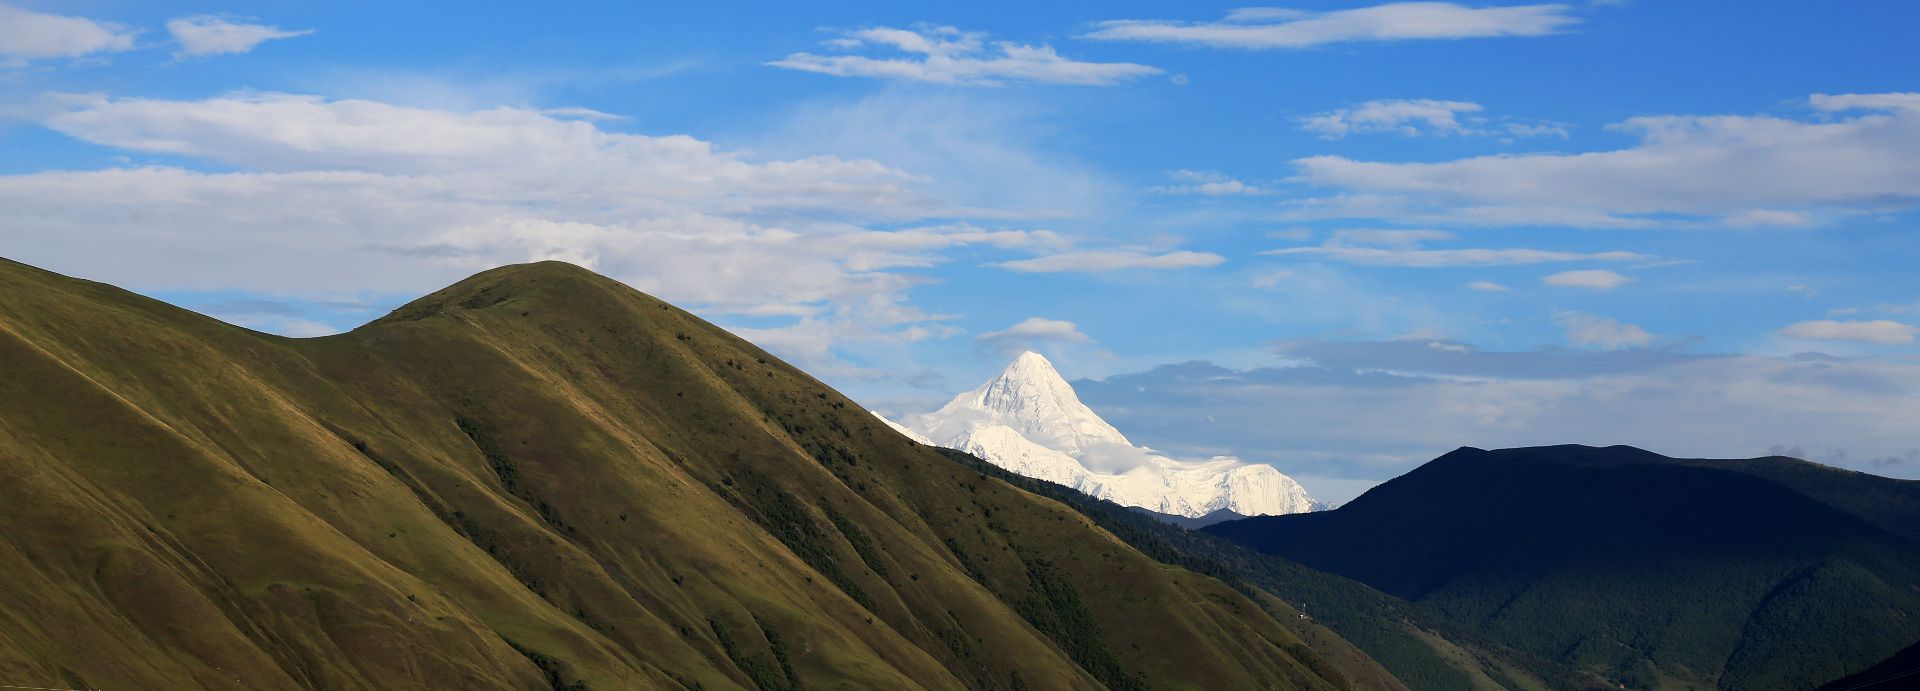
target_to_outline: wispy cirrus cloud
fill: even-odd
[[[1163,72],[1159,68],[1135,63],[1080,61],[1061,56],[1051,45],[989,40],[984,32],[970,32],[951,27],[912,29],[879,27],[853,30],[825,43],[842,54],[827,55],[799,52],[766,64],[776,67],[837,76],[891,79],[955,85],[998,86],[1016,82],[1094,86],[1107,86]],[[853,50],[889,49],[894,55],[879,57],[845,52]]]
[[[216,15],[196,15],[167,21],[165,28],[181,48],[175,55],[183,57],[203,57],[225,54],[236,54],[249,52],[266,41],[291,38],[313,34],[313,30],[285,30],[274,26],[250,23]]]
[[[1468,343],[1419,339],[1399,341],[1298,341],[1281,344],[1278,354],[1301,365],[1239,369],[1192,362],[1073,383],[1084,400],[1138,441],[1176,454],[1226,448],[1251,461],[1272,463],[1308,480],[1310,491],[1321,492],[1310,478],[1328,476],[1382,481],[1461,445],[1494,448],[1566,443],[1629,444],[1681,457],[1739,457],[1765,455],[1774,444],[1801,449],[1794,455],[1876,473],[1920,446],[1920,429],[1909,422],[1920,414],[1920,367],[1912,363],[1818,356],[1774,357],[1731,354],[1690,354],[1654,348],[1483,350]]]
[[[1450,249],[1401,249],[1373,247],[1322,246],[1318,247],[1285,248],[1263,251],[1262,255],[1279,256],[1308,256],[1359,265],[1432,268],[1447,267],[1476,267],[1586,261],[1629,261],[1651,259],[1646,255],[1622,251],[1589,253],[1519,248],[1494,249],[1476,248]]]
[[[1476,8],[1449,2],[1401,2],[1344,10],[1315,12],[1277,8],[1249,8],[1232,11],[1220,20],[1203,22],[1129,19],[1100,21],[1080,38],[1099,40],[1155,42],[1241,49],[1298,49],[1338,43],[1541,36],[1559,33],[1580,22],[1569,4],[1545,4]]]
[[[1325,244],[1331,246],[1372,246],[1398,248],[1416,248],[1427,242],[1434,241],[1446,241],[1456,239],[1457,235],[1450,231],[1431,229],[1389,229],[1367,228],[1346,228],[1333,231],[1326,239]]]
[[[1129,270],[1179,269],[1213,267],[1225,262],[1225,257],[1214,253],[1188,251],[1154,252],[1126,249],[1102,249],[1067,252],[998,263],[998,267],[1025,273],[1099,272]]]
[[[210,163],[216,171],[164,165],[0,175],[0,206],[16,212],[0,224],[17,256],[58,270],[100,277],[148,290],[310,293],[351,285],[386,296],[430,289],[482,268],[541,258],[578,263],[715,318],[751,320],[736,329],[821,372],[852,377],[878,376],[834,356],[841,347],[864,348],[954,336],[951,317],[916,308],[908,294],[932,270],[969,248],[1024,257],[997,265],[1022,273],[1093,272],[1208,267],[1226,261],[1220,254],[1076,242],[1053,231],[1012,226],[993,209],[955,203],[940,180],[869,159],[819,155],[766,158],[687,136],[619,132],[619,120],[573,110],[551,111],[528,107],[442,108],[296,94],[243,92],[196,100],[70,96],[50,100],[38,117],[44,126],[73,138],[135,154],[157,154]],[[316,333],[310,323],[247,316],[249,323],[291,334]],[[1012,158],[996,153],[991,160],[1003,172]]]
[[[828,156],[760,163],[685,135],[654,136],[613,132],[586,121],[553,117],[535,109],[510,107],[470,110],[422,108],[358,99],[329,99],[309,95],[245,92],[201,100],[95,98],[44,118],[44,125],[80,140],[131,151],[187,156],[252,170],[277,172],[346,171],[384,175],[472,178],[479,189],[496,189],[503,199],[553,196],[606,201],[612,210],[646,209],[673,202],[696,202],[706,209],[740,211],[832,206],[865,214],[898,203],[895,213],[918,214],[907,209],[931,200],[915,190],[923,184],[910,175],[870,160],[846,160]]]
[[[1390,133],[1402,136],[1495,136],[1512,138],[1551,136],[1568,137],[1566,126],[1550,123],[1526,123],[1507,121],[1494,121],[1480,114],[1485,109],[1478,103],[1429,99],[1386,99],[1372,101],[1300,118],[1299,123],[1303,130],[1317,134],[1324,139],[1341,139],[1351,134]]]
[[[1091,338],[1081,331],[1077,324],[1069,321],[1035,317],[1030,317],[1005,329],[980,334],[974,338],[977,346],[1000,355],[1008,355],[1047,344],[1083,344],[1093,342]]]
[[[1564,335],[1568,343],[1577,347],[1590,347],[1605,350],[1615,350],[1632,347],[1643,347],[1653,343],[1654,335],[1637,325],[1626,323],[1610,318],[1575,312],[1564,312],[1555,315],[1555,322],[1564,329]]]
[[[1751,227],[1807,225],[1826,212],[1873,212],[1911,207],[1920,200],[1920,93],[1813,95],[1807,103],[1818,115],[1806,118],[1747,115],[1635,117],[1613,127],[1640,137],[1634,147],[1596,152],[1484,156],[1429,163],[1370,162],[1335,155],[1295,159],[1296,181],[1340,190],[1337,196],[1301,200],[1290,211],[1297,217],[1389,219],[1404,222],[1442,222],[1502,226],[1642,227],[1684,225]]]
[[[1150,187],[1149,191],[1157,194],[1172,195],[1192,195],[1212,197],[1261,196],[1273,194],[1274,190],[1258,184],[1251,184],[1216,171],[1182,170],[1169,171],[1168,175],[1176,184]]]
[[[1039,254],[1071,247],[1051,231],[981,226],[947,219],[965,216],[924,177],[869,159],[830,156],[760,157],[690,136],[636,134],[610,129],[606,121],[524,107],[450,109],[292,94],[238,93],[198,100],[74,97],[52,101],[40,122],[57,132],[134,155],[158,154],[211,164],[208,171],[170,164],[0,175],[0,230],[14,258],[147,290],[311,294],[350,285],[382,295],[430,290],[481,268],[539,259],[562,259],[589,267],[710,316],[752,318],[753,333],[821,372],[853,371],[831,353],[845,343],[896,343],[954,335],[946,317],[914,307],[907,292],[926,280],[916,272],[945,263],[960,248]],[[237,315],[288,333],[314,334],[312,323]]]
[[[1541,279],[1542,284],[1547,286],[1573,288],[1602,291],[1615,289],[1635,279],[1611,270],[1592,269],[1565,271],[1546,276]]]
[[[1426,268],[1499,266],[1592,261],[1608,262],[1645,261],[1655,259],[1648,255],[1623,251],[1594,252],[1590,253],[1523,248],[1426,248],[1424,242],[1452,240],[1455,234],[1445,231],[1418,229],[1346,229],[1335,232],[1318,246],[1284,248],[1262,251],[1261,255],[1308,257],[1359,265]]]
[[[137,31],[114,24],[81,17],[37,12],[0,2],[0,66],[19,66],[36,59],[72,58],[133,49]]]
[[[1780,330],[1781,335],[1792,339],[1830,341],[1853,341],[1884,345],[1894,345],[1912,343],[1920,332],[1920,327],[1889,320],[1880,319],[1852,321],[1820,320],[1798,322]]]

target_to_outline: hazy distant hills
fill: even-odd
[[[1160,513],[1137,507],[1129,507],[1141,514],[1177,526],[1188,529],[1195,530],[1219,523],[1248,517],[1237,513],[1229,509],[1221,509],[1199,517],[1190,517]]]
[[[1781,458],[1722,461],[1672,459],[1629,447],[1560,446],[1495,451],[1460,449],[1378,487],[1338,510],[1304,515],[1250,518],[1206,527],[1208,532],[1353,579],[1417,603],[1448,620],[1515,648],[1599,673],[1635,688],[1705,686],[1735,689],[1807,689],[1868,668],[1920,639],[1920,544],[1915,544],[1914,502],[1920,483],[1887,479]]]
[[[0,262],[0,562],[0,681],[33,687],[120,688],[685,688],[1298,689],[1379,688],[1380,668],[1322,630],[1302,629],[1281,601],[1148,558],[1076,512],[907,439],[821,383],[683,311],[576,267],[548,262],[486,271],[348,334],[297,341],[250,332],[109,287]]]

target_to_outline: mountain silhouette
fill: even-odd
[[[1732,689],[1811,688],[1875,664],[1920,638],[1920,546],[1903,536],[1912,530],[1907,504],[1917,483],[1820,468],[1792,459],[1680,460],[1629,447],[1554,446],[1491,451],[1463,447],[1382,485],[1335,511],[1293,516],[1257,517],[1207,526],[1207,532],[1355,580],[1422,605],[1448,620],[1520,650],[1557,660],[1637,689],[1676,682]]]

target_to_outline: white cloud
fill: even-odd
[[[1183,184],[1149,187],[1153,193],[1170,195],[1229,196],[1258,196],[1272,194],[1272,190],[1235,179],[1218,172],[1208,171],[1179,170],[1169,173],[1169,177]]]
[[[1909,94],[1814,96],[1810,103],[1827,114],[1808,120],[1763,116],[1660,116],[1632,118],[1615,128],[1639,136],[1639,143],[1631,148],[1576,154],[1493,155],[1431,163],[1363,162],[1335,155],[1296,159],[1297,181],[1341,189],[1340,196],[1310,200],[1297,205],[1296,216],[1386,218],[1407,222],[1446,221],[1484,225],[1554,225],[1610,227],[1704,224],[1742,226],[1807,224],[1823,210],[1876,211],[1906,207],[1920,199],[1920,101]]]
[[[888,49],[906,55],[894,57],[872,57],[864,55],[823,55],[801,52],[767,63],[772,66],[838,76],[855,76],[961,85],[996,86],[1012,82],[1104,86],[1161,73],[1161,69],[1141,64],[1084,62],[1062,57],[1051,46],[987,40],[983,32],[965,32],[950,26],[915,30],[880,27],[853,31],[826,43],[829,47],[844,51],[868,48]]]
[[[1651,344],[1654,336],[1639,326],[1618,321],[1614,319],[1573,312],[1556,314],[1555,320],[1564,330],[1565,339],[1571,344],[1580,347],[1595,347],[1606,350],[1613,350],[1629,347],[1643,347]]]
[[[1525,123],[1521,122],[1500,122],[1495,125],[1493,129],[1477,130],[1473,132],[1482,136],[1503,136],[1508,141],[1514,138],[1546,137],[1569,138],[1568,125],[1546,122]]]
[[[1356,228],[1337,230],[1331,234],[1325,244],[1334,245],[1378,246],[1396,248],[1412,248],[1429,241],[1442,241],[1455,239],[1456,235],[1449,231],[1426,229],[1383,229]]]
[[[1006,329],[980,334],[975,340],[986,341],[1007,338],[1015,338],[1079,343],[1091,340],[1073,322],[1036,317],[1030,317]]]
[[[1915,326],[1889,320],[1844,321],[1826,320],[1815,320],[1795,323],[1783,329],[1780,334],[1793,339],[1817,340],[1857,341],[1885,345],[1904,344],[1914,342],[1916,334],[1920,332]]]
[[[1384,220],[1405,224],[1509,227],[1524,225],[1544,225],[1588,228],[1641,229],[1675,225],[1671,220],[1617,216],[1595,211],[1536,205],[1526,206],[1499,206],[1450,204],[1441,198],[1407,193],[1378,193],[1355,191],[1345,191],[1333,196],[1297,198],[1288,201],[1274,216],[1275,220],[1295,222],[1357,219]],[[1305,181],[1297,176],[1293,181]]]
[[[308,338],[332,335],[340,333],[340,329],[315,321],[297,318],[285,318],[258,322],[238,321],[234,323],[276,334],[296,338]]]
[[[627,116],[619,115],[582,107],[561,107],[559,108],[547,108],[539,110],[541,114],[556,118],[567,119],[576,119],[592,121],[620,121],[629,120]]]
[[[997,265],[1003,268],[1020,272],[1039,273],[1072,272],[1099,272],[1138,269],[1178,269],[1216,266],[1224,262],[1225,258],[1217,254],[1203,252],[1179,251],[1158,254],[1133,250],[1087,250],[1048,255],[1027,259],[1008,261]]]
[[[1251,286],[1257,288],[1272,288],[1277,286],[1283,281],[1293,277],[1294,272],[1290,270],[1273,270],[1256,275],[1250,282]]]
[[[1095,30],[1080,36],[1088,39],[1174,43],[1244,49],[1304,48],[1346,42],[1457,39],[1511,36],[1539,36],[1557,33],[1579,22],[1570,5],[1554,4],[1475,8],[1447,2],[1405,2],[1326,12],[1310,12],[1272,8],[1252,8],[1233,11],[1222,20],[1211,22],[1186,22],[1155,20],[1110,20],[1097,23]]]
[[[302,299],[288,300],[267,296],[239,299],[202,295],[183,295],[178,297],[181,306],[226,322],[268,333],[297,338],[317,337],[340,333],[342,329],[311,317],[345,317],[361,321],[375,317],[386,311],[375,303],[356,300],[349,294],[324,295],[315,293]]]
[[[851,343],[910,343],[932,338],[945,338],[961,333],[961,329],[937,324],[917,324],[898,329],[876,331],[869,325],[847,320],[805,317],[790,325],[775,327],[725,327],[735,334],[773,352],[818,376],[875,381],[901,378],[900,373],[854,365],[837,356],[836,349]]]
[[[1507,249],[1401,249],[1369,247],[1322,246],[1277,249],[1260,252],[1264,255],[1283,256],[1290,255],[1320,257],[1335,261],[1363,265],[1431,268],[1512,265],[1582,261],[1623,261],[1646,260],[1649,256],[1628,252],[1581,253],[1519,248]],[[1569,278],[1550,280],[1548,285],[1568,285],[1556,281],[1577,279],[1588,274],[1615,274],[1609,271],[1571,271],[1556,276],[1576,275]]]
[[[726,330],[771,352],[777,353],[809,371],[819,368],[820,376],[856,378],[870,378],[870,374],[857,367],[841,362],[832,352],[835,341],[831,326],[811,318],[806,318],[787,326],[760,328],[732,326]]]
[[[933,193],[931,181],[875,161],[824,156],[771,159],[730,151],[694,137],[629,134],[604,129],[600,123],[522,108],[451,110],[281,94],[238,94],[200,101],[82,98],[46,118],[47,126],[83,140],[138,153],[162,153],[212,161],[238,170],[205,172],[162,166],[0,175],[0,229],[13,259],[145,290],[243,291],[301,294],[347,287],[383,294],[417,294],[498,264],[544,259],[573,261],[710,316],[751,315],[794,321],[758,327],[812,366],[847,367],[811,344],[892,343],[954,335],[944,316],[914,308],[907,292],[925,280],[915,270],[942,264],[959,248],[976,247],[1030,254],[1062,250],[1069,243],[1052,231],[983,227],[967,223],[915,224],[916,219],[966,217],[959,208]]]
[[[1000,354],[1009,354],[1038,347],[1044,344],[1080,344],[1089,343],[1093,340],[1083,333],[1074,322],[1038,317],[1030,317],[1006,329],[984,333],[977,336],[975,340],[978,346]]]
[[[1810,104],[1817,109],[1829,112],[1835,112],[1857,110],[1920,110],[1920,93],[1910,92],[1896,92],[1873,94],[1815,94],[1810,97]]]
[[[1610,270],[1572,270],[1553,274],[1542,278],[1542,283],[1547,286],[1580,288],[1594,290],[1611,290],[1635,279]]]
[[[1814,220],[1811,214],[1803,211],[1790,211],[1770,209],[1751,209],[1728,214],[1721,218],[1721,222],[1728,226],[1739,228],[1780,227],[1802,226],[1811,224]]]
[[[1431,131],[1443,134],[1458,132],[1464,129],[1457,119],[1457,114],[1477,112],[1483,108],[1478,104],[1452,101],[1424,100],[1392,100],[1388,101],[1371,101],[1352,108],[1337,110],[1300,119],[1302,129],[1329,139],[1343,138],[1351,133],[1392,132],[1409,136],[1418,136],[1422,130],[1415,124],[1422,124]]]
[[[747,143],[755,150],[795,158],[827,150],[843,156],[870,158],[936,181],[942,199],[959,206],[946,215],[971,218],[1088,219],[1097,222],[1121,206],[1129,188],[1109,179],[1107,172],[1059,148],[1069,133],[1053,113],[1026,99],[1001,97],[1000,92],[976,90],[883,89],[851,102],[815,101],[802,106],[786,123]]]
[[[203,100],[104,99],[46,118],[46,126],[84,141],[135,151],[189,156],[254,170],[278,172],[349,171],[424,177],[407,181],[443,180],[478,186],[465,191],[474,199],[491,194],[505,199],[551,197],[610,205],[615,211],[657,210],[674,203],[697,203],[705,209],[744,212],[800,208],[849,210],[858,215],[913,216],[930,200],[916,191],[922,181],[876,162],[819,156],[793,160],[754,162],[689,136],[651,136],[609,132],[590,122],[552,117],[533,109],[504,107],[471,111],[418,108],[364,100],[330,100],[314,96],[269,93],[232,95]]]
[[[1376,133],[1392,133],[1404,136],[1503,136],[1510,137],[1567,136],[1566,127],[1552,124],[1496,123],[1478,115],[1484,108],[1478,103],[1427,99],[1376,100],[1299,119],[1302,129],[1319,135],[1325,139],[1339,139],[1351,134]]]
[[[1504,292],[1511,289],[1506,286],[1495,282],[1487,281],[1474,281],[1465,285],[1470,289],[1485,292]]]
[[[1556,350],[1462,354],[1402,343],[1409,355],[1333,366],[1236,370],[1200,365],[1170,365],[1147,373],[1110,375],[1098,382],[1075,382],[1083,398],[1137,441],[1175,454],[1206,446],[1232,448],[1245,460],[1272,463],[1289,474],[1384,480],[1461,445],[1494,448],[1568,443],[1629,444],[1678,457],[1747,457],[1764,455],[1777,443],[1824,451],[1807,455],[1865,471],[1914,477],[1920,466],[1873,465],[1873,458],[1901,457],[1920,446],[1920,395],[1920,365],[1863,358],[1783,358],[1727,355],[1685,356],[1641,348],[1610,351]],[[1525,359],[1505,373],[1473,370],[1474,376],[1460,376],[1445,364],[1468,366],[1494,355]],[[1327,350],[1365,351],[1342,342]],[[1382,374],[1434,370],[1435,376]]]
[[[588,266],[667,299],[713,314],[850,315],[881,324],[896,320],[906,291],[919,280],[899,271],[939,264],[943,249],[971,245],[1052,246],[1046,234],[1003,234],[952,227],[875,232],[846,224],[791,218],[784,222],[762,222],[700,209],[700,200],[608,213],[593,198],[574,200],[538,190],[507,198],[496,188],[472,189],[485,180],[320,171],[292,173],[199,173],[166,167],[0,177],[0,203],[20,213],[1,225],[23,261],[142,288],[319,292],[346,286],[381,292],[421,292],[497,264],[557,258]],[[120,251],[98,252],[103,244]]]
[[[265,41],[310,35],[313,30],[285,30],[272,26],[237,22],[215,15],[198,15],[170,20],[165,25],[167,31],[180,46],[179,57],[202,57],[216,55],[246,53]]]
[[[1032,213],[955,203],[948,178],[979,167],[1060,181],[1071,197],[1072,168],[1019,157],[1019,141],[994,149],[933,123],[933,137],[986,157],[957,168],[935,164],[939,177],[916,175],[875,160],[820,156],[769,158],[729,150],[693,137],[632,134],[609,130],[605,120],[527,108],[441,109],[297,95],[244,93],[193,101],[72,96],[51,100],[43,123],[75,138],[128,151],[205,159],[238,170],[208,173],[164,165],[0,176],[0,231],[18,260],[147,290],[226,290],[302,293],[351,287],[386,294],[418,293],[499,264],[544,259],[573,261],[710,316],[755,316],[750,333],[818,372],[879,376],[841,361],[833,353],[955,335],[948,318],[913,307],[907,293],[926,280],[917,271],[942,264],[966,247],[1039,255],[1011,268],[1028,271],[1084,271],[1214,265],[1224,259],[1200,252],[1082,249],[1052,231],[947,222],[915,225],[916,219],[988,219]],[[839,139],[826,137],[815,150],[838,150]],[[981,200],[1002,197],[985,188],[968,194]]]
[[[100,53],[124,51],[134,47],[134,31],[80,17],[40,13],[0,2],[0,65],[16,66],[35,59],[80,57]]]
[[[1619,251],[1584,253],[1520,248],[1498,249],[1465,248],[1461,249],[1428,249],[1420,246],[1424,241],[1453,239],[1455,234],[1439,230],[1347,229],[1334,232],[1321,246],[1285,248],[1265,251],[1261,255],[1278,256],[1306,256],[1359,265],[1430,268],[1511,265],[1584,261],[1639,261],[1651,259],[1648,255]]]

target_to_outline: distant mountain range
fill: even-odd
[[[1559,663],[1522,653],[1451,624],[1419,606],[1385,594],[1353,580],[1249,549],[1222,538],[1174,525],[1181,519],[1109,502],[1057,484],[1019,476],[961,451],[943,450],[952,457],[1041,496],[1051,498],[1077,510],[1105,530],[1164,564],[1216,577],[1257,598],[1278,597],[1281,601],[1261,600],[1295,613],[1281,619],[1299,624],[1302,640],[1327,644],[1330,631],[1376,661],[1392,678],[1357,677],[1362,688],[1389,689],[1402,686],[1419,691],[1485,690],[1544,691],[1613,688],[1611,684],[1596,676],[1578,673]],[[1315,649],[1336,660],[1342,653],[1333,647]]]
[[[1910,539],[1920,528],[1913,508],[1920,499],[1920,482],[1893,480],[1779,457],[1737,460],[1673,459],[1630,447],[1557,446],[1496,451],[1462,448],[1374,489],[1338,510],[1297,516],[1258,517],[1212,525],[1206,532],[1352,579],[1420,605],[1444,619],[1500,643],[1636,688],[1808,689],[1866,669],[1920,639],[1920,545]]]
[[[1248,517],[1237,513],[1229,509],[1221,509],[1199,517],[1192,517],[1164,514],[1137,507],[1128,507],[1141,515],[1184,528],[1195,530],[1219,523]]]
[[[567,264],[545,263],[493,269],[411,303],[349,334],[293,340],[249,331],[113,288],[0,260],[0,561],[0,682],[20,687],[131,689],[793,689],[800,688],[1079,689],[1353,689],[1386,673],[1335,636],[1303,627],[1271,596],[1252,597],[1214,578],[1155,562],[1059,502],[1035,495],[898,435],[837,392],[721,329],[621,284]]]
[[[0,560],[0,683],[43,688],[798,689],[802,688],[1482,690],[1906,688],[1920,661],[1920,485],[1776,457],[1738,460],[1671,459],[1634,448],[1567,446],[1449,453],[1335,510],[1238,518],[1241,508],[1310,506],[1292,482],[1234,483],[1229,476],[1262,466],[1175,460],[1134,445],[1082,404],[1045,359],[1033,354],[903,433],[802,372],[695,316],[576,266],[550,262],[488,270],[336,337],[287,339],[246,330],[114,288],[0,260]]]
[[[1195,519],[1225,511],[1244,516],[1307,512],[1320,507],[1297,482],[1267,465],[1244,463],[1226,456],[1200,461],[1178,460],[1133,443],[1079,400],[1072,387],[1043,355],[1027,351],[1014,359],[1000,374],[978,388],[959,395],[938,411],[915,417],[902,430],[930,444],[968,452],[1018,474],[1075,488],[1092,496],[1164,514]]]

